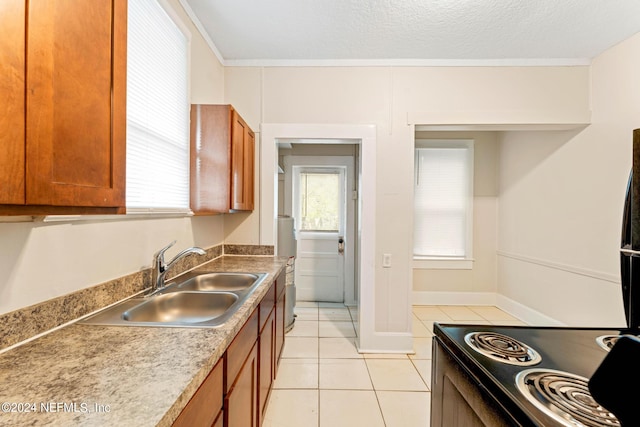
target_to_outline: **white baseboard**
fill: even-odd
[[[412,304],[415,305],[496,305],[496,293],[488,292],[485,293],[481,292],[441,292],[419,291],[413,291],[412,296]]]
[[[531,325],[542,326],[567,326],[558,321],[524,305],[499,294],[491,292],[484,293],[464,292],[442,292],[414,291],[412,295],[412,305],[466,305],[470,306],[479,305],[493,305]]]
[[[359,337],[356,341],[356,346],[359,353],[378,353],[401,354],[412,354],[415,352],[413,348],[413,336],[411,332],[404,333],[390,332],[386,333],[380,332],[374,332],[373,334],[367,337]]]
[[[496,306],[502,310],[522,320],[530,325],[541,326],[567,326],[567,325],[557,320],[543,314],[520,303],[498,294]]]

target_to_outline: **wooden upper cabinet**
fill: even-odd
[[[25,87],[24,75],[25,65],[25,0],[1,0],[0,5],[0,146],[0,204],[24,204],[25,200],[24,179],[25,161],[25,133],[24,129]]]
[[[230,190],[231,158],[230,112],[228,106],[193,104],[191,108],[191,133],[190,198],[192,211],[196,214],[208,214],[229,212]]]
[[[248,211],[253,210],[254,198],[253,186],[254,178],[254,163],[255,135],[234,109],[232,121],[232,190],[231,209],[235,210]]]
[[[191,209],[196,214],[201,215],[253,210],[254,202],[255,134],[231,105],[216,105],[194,104],[191,108]]]
[[[126,30],[127,8],[126,0],[65,0],[30,2],[27,38],[27,145],[27,204],[83,206],[124,206],[125,183],[126,69]]]
[[[18,178],[8,182],[5,167],[0,174],[2,185],[0,203],[41,207],[42,213],[47,213],[47,206],[54,207],[52,212],[61,213],[55,207],[117,208],[125,206],[126,124],[126,50],[127,0],[72,0],[30,1],[26,10],[25,1],[3,0],[0,6],[0,96],[11,101],[0,106],[0,128],[2,144],[10,147],[9,153],[0,153],[0,164],[8,163]],[[7,182],[13,196],[7,197],[4,189]],[[11,125],[14,136],[6,136],[5,129]],[[13,5],[10,11],[3,10]],[[15,123],[6,123],[7,118]]]

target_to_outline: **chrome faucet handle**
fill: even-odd
[[[177,240],[175,240],[171,242],[171,243],[164,247],[154,254],[154,267],[157,269],[158,273],[162,273],[165,269],[166,268],[166,264],[164,260],[164,253],[170,248],[175,245],[176,241]]]
[[[166,269],[166,264],[164,260],[164,253],[176,243],[176,240],[171,242],[171,243],[164,247],[154,254],[153,261],[152,270],[151,287],[149,295],[154,293],[158,288],[158,284],[162,277]]]
[[[173,242],[158,251],[154,256],[152,271],[152,280],[150,292],[147,296],[154,294],[155,292],[164,288],[166,284],[165,281],[165,276],[170,269],[179,261],[187,255],[191,254],[206,255],[206,251],[198,247],[191,247],[184,250],[179,253],[168,263],[165,262],[164,257],[165,252],[176,243],[175,239]]]
[[[186,255],[191,253],[201,255],[206,255],[206,253],[203,248],[197,247],[192,247],[185,249],[176,255],[169,263],[170,264],[175,263],[173,262],[177,261],[182,258]]]

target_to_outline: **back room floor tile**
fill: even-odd
[[[380,391],[376,393],[381,407],[386,427],[423,427],[430,425],[430,393],[424,392]]]
[[[410,360],[380,359],[365,359],[368,367],[372,382],[376,391],[429,391],[424,381],[413,364]]]
[[[263,427],[317,427],[319,422],[318,394],[318,390],[278,390],[274,389],[271,393],[264,420]]]
[[[329,390],[320,390],[320,427],[383,427],[385,426],[375,393],[371,391]]]

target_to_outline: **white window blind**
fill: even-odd
[[[129,0],[128,5],[127,124],[127,213],[189,211],[189,117],[188,76],[189,40],[156,0]]]
[[[414,214],[414,257],[471,258],[471,223],[473,168],[473,147],[471,141],[433,141],[431,142],[422,142],[415,151]]]

